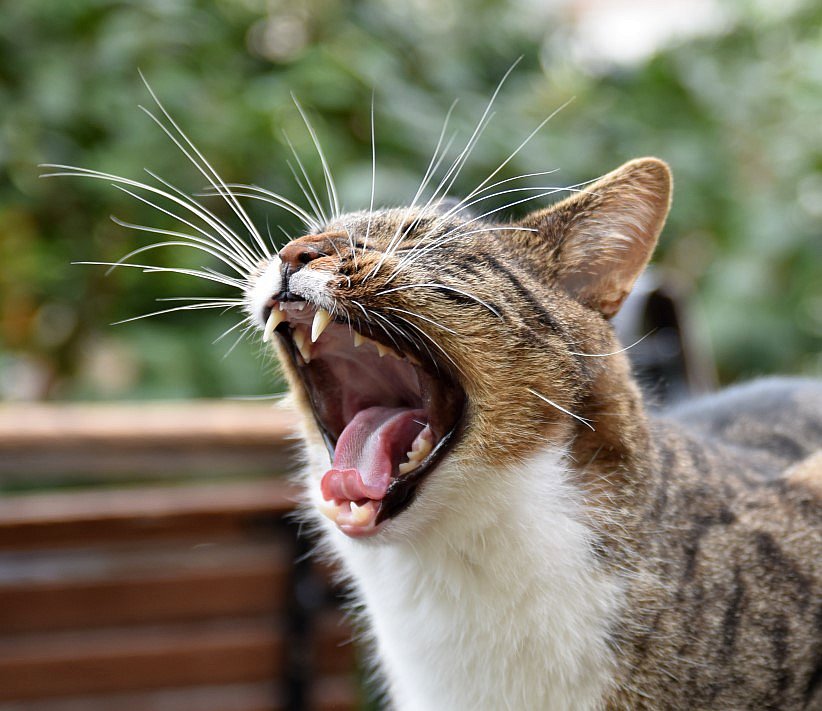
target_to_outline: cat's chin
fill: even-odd
[[[325,442],[331,465],[320,480],[319,509],[345,534],[353,538],[371,537],[410,505],[423,481],[436,468],[461,434],[466,400],[464,391],[446,369],[417,344],[404,341],[364,325],[357,331],[358,324],[336,321],[328,312],[305,301],[273,301],[266,306],[266,338],[277,333],[295,380],[303,387],[313,419]]]

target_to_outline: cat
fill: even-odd
[[[472,709],[822,709],[822,383],[780,378],[739,386],[651,420],[610,323],[651,256],[669,209],[672,179],[665,162],[648,158],[631,161],[565,200],[514,222],[472,218],[450,205],[364,211],[337,217],[294,239],[251,273],[246,308],[279,356],[302,420],[306,465],[303,479],[309,510],[327,549],[342,564],[370,633],[391,706],[399,710]]]
[[[342,214],[320,145],[332,214],[325,215],[314,190],[306,194],[315,214],[263,188],[225,184],[158,102],[167,132],[241,220],[253,238],[245,243],[220,219],[180,191],[86,169],[53,165],[54,173],[112,181],[167,214],[157,199],[171,204],[194,234],[130,225],[162,236],[163,242],[136,250],[115,265],[184,273],[239,288],[238,298],[211,298],[171,309],[244,307],[246,318],[276,350],[303,421],[305,512],[327,553],[341,563],[374,648],[389,705],[400,711],[535,709],[822,709],[822,382],[775,378],[737,387],[650,418],[610,322],[650,258],[669,211],[672,183],[668,165],[655,158],[633,160],[562,201],[519,220],[502,221],[497,209],[470,216],[479,196],[509,181],[485,182],[456,204],[442,199],[469,150],[464,150],[427,203],[373,210]],[[304,219],[307,229],[273,255],[236,198],[246,196],[270,201]],[[184,244],[217,258],[237,275],[130,264],[127,258],[156,246]]]

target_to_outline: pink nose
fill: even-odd
[[[278,255],[287,271],[293,273],[317,258],[337,253],[334,247],[334,241],[344,240],[346,236],[341,233],[322,233],[317,235],[308,235],[294,240],[281,249]]]

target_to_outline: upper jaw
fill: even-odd
[[[406,509],[413,501],[418,488],[462,433],[465,393],[439,365],[399,340],[392,340],[366,323],[350,322],[347,316],[336,315],[307,301],[287,301],[271,298],[265,302],[263,341],[279,338],[295,381],[292,385],[303,388],[315,422],[327,446],[331,467],[321,480],[322,500],[318,508],[351,538],[376,534],[386,522]],[[372,434],[377,442],[362,446],[362,451],[349,462],[336,448],[342,434],[347,432],[346,447],[351,440],[361,441],[368,432],[358,433],[358,428],[367,429],[371,420],[377,421]],[[371,461],[374,451],[384,469],[378,473],[360,466],[364,460]],[[395,417],[403,425],[395,427],[389,417]]]

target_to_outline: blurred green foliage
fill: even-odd
[[[637,155],[656,154],[671,163],[677,184],[674,209],[656,261],[699,303],[724,381],[765,372],[822,372],[822,5],[813,0],[784,3],[736,3],[723,8],[723,22],[711,35],[667,45],[635,64],[587,62],[574,45],[574,2],[538,10],[540,4],[445,0],[310,0],[301,4],[258,0],[155,0],[146,2],[105,0],[0,2],[0,391],[9,397],[84,398],[224,396],[276,392],[280,387],[255,337],[245,339],[227,356],[234,337],[210,343],[238,319],[212,312],[184,312],[113,327],[108,323],[162,308],[156,298],[228,294],[227,290],[184,277],[119,269],[106,278],[104,268],[69,265],[74,260],[112,261],[146,242],[147,235],[121,228],[107,216],[173,230],[180,225],[99,180],[38,179],[38,162],[75,164],[145,181],[147,167],[188,192],[198,192],[205,181],[137,105],[152,103],[137,74],[140,68],[164,104],[226,180],[262,185],[302,202],[288,166],[287,134],[313,178],[320,180],[320,166],[290,94],[307,107],[332,166],[346,208],[367,208],[371,181],[370,115],[373,91],[376,121],[378,204],[402,204],[414,194],[453,99],[460,99],[451,124],[460,131],[455,148],[468,138],[498,80],[517,57],[524,57],[500,93],[495,116],[453,190],[465,194],[508,156],[542,119],[573,99],[498,176],[562,169],[529,183],[567,185],[596,176]],[[299,228],[293,218],[254,203],[249,208],[258,226],[268,225],[278,244]],[[172,250],[140,256],[159,264],[201,266],[201,255]],[[206,203],[227,221],[232,216],[217,199]]]

